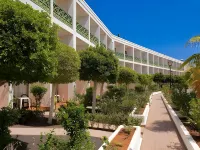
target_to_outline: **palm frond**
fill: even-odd
[[[196,36],[195,36],[190,39],[186,44],[186,46],[190,45],[196,47],[198,47],[200,43],[200,35]]]
[[[188,84],[193,88],[196,93],[197,97],[200,98],[200,68],[198,67],[194,67],[189,69],[190,75],[190,76],[188,80]]]
[[[194,54],[185,60],[184,63],[178,68],[180,69],[187,65],[190,65],[191,67],[200,66],[200,53],[196,53],[198,54]]]

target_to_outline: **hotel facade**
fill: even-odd
[[[40,11],[44,11],[48,13],[53,23],[57,24],[60,28],[58,34],[60,41],[72,47],[77,51],[82,50],[90,46],[94,46],[98,44],[103,46],[107,49],[113,51],[118,58],[121,66],[125,66],[130,68],[141,74],[154,74],[160,72],[164,74],[169,74],[170,72],[168,65],[169,61],[173,62],[172,65],[172,75],[179,75],[183,73],[184,69],[180,70],[178,69],[183,62],[179,60],[165,55],[144,47],[124,39],[112,34],[106,26],[98,17],[94,12],[88,5],[84,0],[19,0],[23,3],[27,4],[31,6],[35,9]],[[89,83],[81,81],[77,81],[69,84],[63,84],[59,85],[57,92],[61,99],[67,100],[74,96],[75,92],[80,93],[84,93],[86,88],[91,85]],[[13,86],[14,90],[15,97],[20,97],[20,95],[25,94],[29,95],[31,98],[30,90],[30,86],[24,85],[17,86]],[[9,94],[10,92],[6,93],[9,88],[10,87],[6,84],[0,88],[0,106],[4,104],[9,103],[5,100],[9,99]],[[42,105],[49,106],[50,97],[52,88],[52,84],[44,84],[49,89],[48,92],[43,99]]]

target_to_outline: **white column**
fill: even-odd
[[[125,45],[123,45],[123,47],[124,59],[125,61]]]
[[[112,40],[112,49],[115,53],[115,42],[116,41]]]
[[[108,49],[108,44],[107,40],[108,42],[107,37],[107,33],[105,36],[105,43],[104,44],[106,45],[106,49]]]
[[[53,6],[54,0],[50,0],[50,13],[51,21],[53,24]]]
[[[162,65],[164,69],[164,58],[162,58]],[[163,72],[163,74],[164,74],[164,73]]]
[[[152,53],[153,59],[153,67],[154,65],[154,55]]]
[[[149,65],[149,53],[147,53],[147,65]]]
[[[72,22],[72,27],[74,31],[74,33],[76,33],[76,0],[73,0],[72,4],[73,6],[73,12],[72,10],[73,14],[72,17],[73,15]],[[76,51],[76,35],[77,34],[73,34],[73,47]]]
[[[89,14],[89,16],[88,20],[89,18],[88,23],[88,28],[89,38],[89,42],[90,40],[90,31],[91,33],[90,28],[90,20],[91,18]]]
[[[134,63],[134,48],[132,48],[132,52],[133,60],[132,60]],[[134,66],[134,65],[133,64],[133,66]],[[134,67],[133,68],[134,70]]]
[[[73,0],[72,4],[73,6],[72,5],[73,8],[73,12],[72,10],[73,14],[72,27],[74,31],[74,33],[76,33],[76,20],[77,16],[76,11],[76,2],[77,4],[76,0]],[[68,86],[68,99],[70,99],[74,97],[75,90],[76,84],[74,81],[73,83],[69,83]],[[73,34],[73,47],[76,51],[76,35],[77,34]]]
[[[98,26],[97,31],[98,36],[97,37],[99,40],[99,46],[100,44],[100,38],[101,40],[100,31],[100,26]]]

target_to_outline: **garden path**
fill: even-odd
[[[178,134],[177,130],[173,122],[170,117],[166,108],[161,98],[161,94],[157,94],[153,96],[152,104],[151,105],[146,127],[144,127],[143,132],[143,139],[142,143],[141,150],[186,150],[186,149],[181,139]]]
[[[10,127],[11,134],[14,138],[18,137],[16,138],[26,143],[27,149],[32,150],[38,150],[38,145],[40,142],[40,137],[41,133],[45,134],[46,133],[50,133],[50,131],[54,129],[55,134],[60,137],[62,138],[66,138],[66,131],[59,125],[50,126],[46,127],[29,127],[21,125],[16,125],[12,127]],[[92,141],[94,142],[96,147],[95,150],[99,150],[98,149],[102,144],[102,140],[100,139],[104,136],[110,137],[109,136],[113,133],[111,132],[97,130],[89,129],[90,136]]]

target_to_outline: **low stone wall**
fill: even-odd
[[[141,127],[137,126],[134,126],[134,128],[136,128],[135,132],[129,145],[128,150],[140,150],[141,145],[142,141],[141,132]],[[121,129],[125,127],[122,125],[120,125],[113,133],[108,139],[109,142],[111,142]],[[97,150],[104,150],[103,147],[105,144],[105,143]]]
[[[197,144],[192,137],[186,128],[181,121],[176,113],[168,103],[167,101],[163,95],[163,93],[161,96],[164,103],[171,117],[171,118],[173,121],[184,143],[188,150],[200,150],[199,146]]]
[[[135,110],[136,110],[135,108],[131,114],[131,116],[135,118],[139,118],[143,120],[142,121],[141,126],[146,126],[147,121],[150,108],[150,106],[148,102],[147,104],[143,113],[144,114],[135,114]]]
[[[150,106],[152,102],[152,96],[159,93],[160,92],[154,92],[150,95],[149,99],[149,103],[147,103],[147,104],[143,113],[144,114],[135,114],[136,108],[133,108],[135,109],[131,112],[130,116],[138,118],[141,118],[142,120],[141,126],[146,126],[147,121],[150,108]]]

